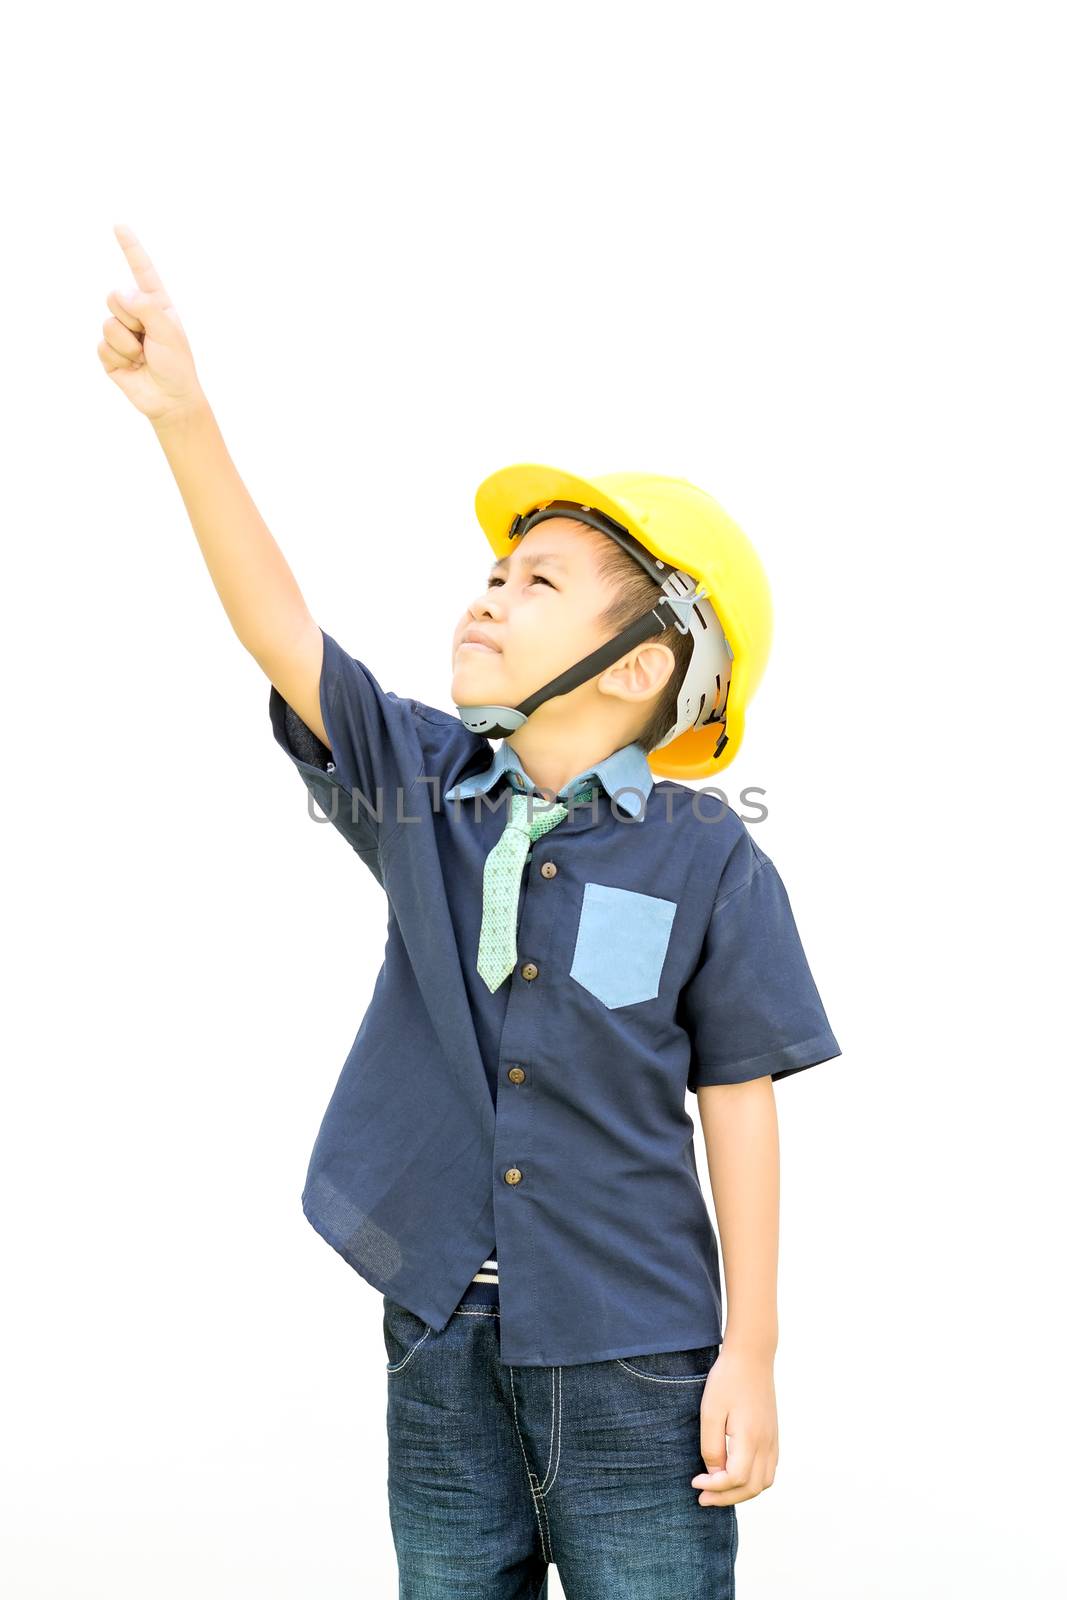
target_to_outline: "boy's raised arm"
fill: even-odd
[[[206,399],[196,408],[153,426],[180,490],[208,569],[235,633],[285,699],[324,744],[329,745],[320,710],[319,685],[323,651],[322,633],[305,603],[294,576],[239,475]]]
[[[294,576],[237,472],[197,376],[191,350],[177,313],[143,247],[129,228],[117,224],[115,230],[139,289],[135,295],[109,294],[107,303],[112,313],[97,352],[106,371],[135,407],[149,418],[176,480],[213,583],[238,638],[291,707],[325,745],[330,746],[320,712],[319,686],[323,652],[322,632],[309,611]]]

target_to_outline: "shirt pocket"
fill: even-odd
[[[611,1010],[657,997],[677,904],[669,900],[626,889],[590,882],[585,885],[570,976]]]

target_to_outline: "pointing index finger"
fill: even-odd
[[[119,223],[114,225],[114,231],[123,250],[139,289],[145,292],[162,294],[164,301],[168,298],[160,277],[143,247],[132,230],[124,224]]]

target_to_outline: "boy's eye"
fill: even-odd
[[[539,581],[545,584],[549,587],[554,588],[553,584],[541,574],[531,574],[531,581]],[[498,584],[502,584],[504,580],[498,577],[490,577],[488,581],[488,586],[491,587]]]

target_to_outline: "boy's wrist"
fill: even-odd
[[[759,1327],[746,1327],[741,1324],[732,1324],[729,1320],[723,1334],[722,1347],[764,1360],[773,1361],[778,1346],[778,1335],[777,1328]]]
[[[170,412],[151,420],[153,428],[159,437],[193,430],[212,416],[211,408],[205,395],[200,391],[197,395]]]

